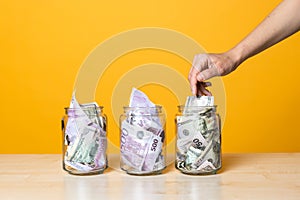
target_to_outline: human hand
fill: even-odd
[[[228,53],[223,53],[221,54],[199,54],[194,57],[193,64],[190,71],[189,76],[190,85],[193,95],[209,95],[210,97],[211,93],[205,88],[212,85],[210,82],[203,82],[213,77],[218,76],[223,76],[228,74],[233,71],[237,68],[237,65],[232,58]]]

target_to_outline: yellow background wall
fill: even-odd
[[[63,108],[69,105],[74,83],[80,66],[89,53],[99,44],[110,37],[124,31],[142,27],[161,27],[178,31],[194,39],[209,52],[222,52],[232,47],[260,22],[279,2],[278,0],[261,1],[257,0],[247,1],[228,0],[224,1],[173,1],[78,1],[36,1],[32,0],[24,1],[1,1],[0,6],[0,83],[1,87],[0,110],[1,135],[0,144],[0,153],[61,153],[61,143],[60,120],[63,114]],[[225,123],[223,129],[223,152],[300,152],[300,132],[298,128],[300,108],[297,104],[300,100],[299,78],[300,70],[300,37],[299,33],[242,64],[239,69],[230,75],[222,78],[225,86],[227,98],[227,110]],[[171,54],[152,50],[143,50],[124,55],[113,63],[100,82],[97,90],[96,101],[106,108],[110,108],[110,97],[105,96],[105,90],[101,90],[101,85],[116,83],[119,77],[115,75],[120,71],[125,72],[137,65],[150,62],[163,63],[180,70],[185,77],[191,67],[188,63]],[[167,107],[169,119],[167,129],[172,136],[173,120],[177,103],[173,95],[157,85],[146,85],[141,88],[155,102]],[[118,130],[112,122],[107,129],[112,140],[117,140]],[[111,109],[106,109],[107,116],[111,116]]]

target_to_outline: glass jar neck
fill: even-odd
[[[181,113],[200,113],[198,114],[209,112],[216,112],[217,105],[216,107],[216,105],[212,106],[189,106],[179,105],[178,107],[178,111]]]
[[[157,106],[153,107],[125,107],[127,106],[123,107],[123,109],[125,114],[138,113],[142,115],[154,114],[158,114],[162,113],[162,106],[155,105]]]
[[[103,106],[98,106],[100,107],[94,106],[82,106],[84,107],[76,108],[71,108],[67,107],[63,109],[65,109],[65,114],[68,115],[70,111],[71,112],[79,112],[77,111],[82,110],[85,114],[90,116],[93,115],[97,115],[101,114],[103,110]]]

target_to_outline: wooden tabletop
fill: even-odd
[[[223,154],[223,168],[218,174],[207,176],[197,176],[185,175],[181,173],[174,168],[174,163],[168,166],[163,174],[154,176],[136,176],[128,175],[118,169],[118,162],[113,155],[109,157],[110,167],[103,174],[90,176],[77,176],[71,175],[62,170],[61,161],[61,155],[54,154],[28,155],[6,155],[0,154],[0,200],[28,199],[33,200],[37,199],[46,200],[48,199],[55,200],[65,199],[70,200],[83,200],[96,199],[100,200],[109,199],[115,200],[116,199],[132,200],[137,199],[147,200],[168,199],[172,200],[187,199],[207,200],[230,199],[265,199],[289,199],[300,200],[300,153],[270,153],[266,154]]]

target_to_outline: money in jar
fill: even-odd
[[[74,94],[69,108],[65,108],[65,114],[62,120],[63,142],[63,169],[71,174],[78,175],[82,175],[101,174],[107,167],[107,161],[106,150],[107,146],[106,127],[106,117],[103,111],[103,107],[97,105],[97,103],[79,104],[76,100]]]
[[[216,110],[217,106],[213,105],[213,97],[202,96],[201,99],[196,97],[188,97],[186,104],[178,107],[179,111],[175,118],[176,126],[176,156],[175,167],[182,172],[188,174],[207,175],[212,174],[216,174],[221,167],[221,129],[220,118]]]
[[[121,169],[125,171],[129,174],[138,175],[149,175],[160,174],[166,166],[165,163],[165,156],[166,152],[165,147],[165,117],[162,111],[162,106],[155,106],[153,107],[124,107],[124,111],[120,118],[120,165]]]

